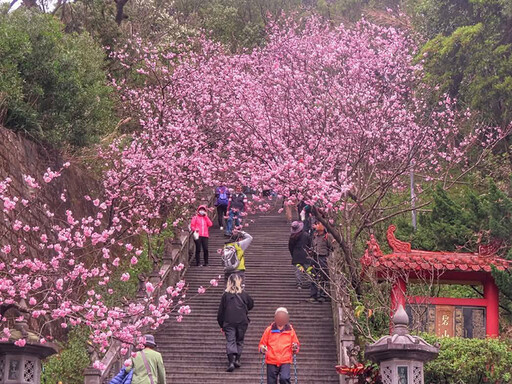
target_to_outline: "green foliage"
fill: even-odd
[[[425,384],[479,384],[487,382],[504,384],[512,382],[512,345],[508,342],[492,339],[437,338],[431,335],[424,335],[425,340],[431,344],[439,343],[441,347],[438,358],[426,364],[425,369]]]
[[[503,127],[508,125],[512,119],[512,36],[509,31],[512,20],[510,2],[505,0],[411,0],[416,28],[429,40],[422,49],[418,57],[423,61],[426,71],[425,81],[434,86],[439,86],[438,92],[445,92],[461,100],[464,104],[481,113],[488,122]]]
[[[102,295],[105,303],[109,306],[122,305],[136,297],[139,285],[139,275],[146,276],[152,271],[152,264],[147,254],[147,249],[138,258],[138,262],[135,266],[130,266],[129,260],[125,260],[121,263],[124,268],[119,268],[116,272],[112,274],[109,284],[106,286],[96,286],[95,288],[96,292]],[[127,271],[130,275],[130,279],[125,282],[120,279],[123,271]]]
[[[234,51],[243,48],[251,48],[263,43],[265,36],[265,28],[269,15],[276,15],[283,11],[298,9],[301,1],[293,0],[281,0],[277,1],[263,0],[250,1],[228,0],[178,0],[174,3],[180,21],[188,24],[195,29],[202,29],[211,34],[214,39],[223,43]]]
[[[226,2],[217,1],[207,5],[199,11],[203,22],[203,28],[207,31],[211,31],[213,38],[236,50],[238,46],[251,47],[258,45],[263,41],[265,27],[262,20],[258,19],[252,20],[245,22],[243,16],[239,15],[239,10],[236,6],[236,2],[230,2],[233,4],[225,4]]]
[[[63,345],[63,350],[58,354],[52,356],[45,361],[43,365],[44,370],[42,374],[41,382],[51,384],[57,383],[60,381],[67,384],[83,384],[83,373],[86,367],[90,366],[90,358],[87,350],[88,332],[86,328],[75,328],[69,332],[68,342]]]
[[[77,0],[63,5],[57,12],[65,26],[65,31],[69,33],[82,33],[86,32],[90,34],[92,38],[103,46],[114,47],[117,39],[121,38],[122,32],[115,20],[116,9],[114,2],[109,2],[101,0]]]
[[[335,23],[358,20],[366,7],[377,8],[384,8],[388,6],[396,6],[399,2],[395,0],[312,0],[307,1],[303,0],[175,0],[174,5],[178,19],[182,22],[197,30],[204,30],[211,34],[214,39],[223,43],[233,51],[237,51],[247,48],[252,48],[265,43],[266,29],[269,21],[283,14],[299,18],[313,14],[319,15]]]
[[[435,191],[431,211],[420,215],[418,229],[414,232],[411,227],[402,220],[398,222],[397,237],[411,240],[413,248],[437,251],[453,251],[458,250],[469,252],[477,252],[479,244],[484,244],[494,241],[500,241],[503,246],[502,256],[512,259],[512,198],[500,189],[493,180],[489,180],[487,190],[483,193],[467,188],[454,192],[451,196],[439,186]],[[512,306],[512,277],[509,272],[494,270],[493,274],[502,294],[508,299],[503,305]],[[466,298],[471,292],[467,289],[450,292]]]
[[[480,209],[481,201],[477,198],[473,192],[466,190],[462,193],[461,201],[457,202],[452,199],[445,190],[439,186],[435,190],[432,197],[433,201],[431,211],[419,215],[418,230],[414,233],[412,227],[399,222],[397,235],[400,238],[409,238],[414,248],[435,251],[453,251],[459,248],[464,247],[472,249],[476,239],[474,235],[480,231],[479,223]]]
[[[104,53],[87,34],[68,34],[64,33],[62,24],[53,16],[22,8],[13,12],[0,15],[0,102],[5,110],[3,123],[9,128],[18,131],[23,131],[35,138],[57,145],[84,146],[94,142],[112,127],[113,104],[111,90],[107,85],[107,80],[104,68]]]
[[[116,2],[99,0],[78,0],[67,3],[59,9],[57,13],[65,24],[67,32],[87,32],[102,45],[113,49],[124,44],[135,36],[156,45],[162,44],[188,36],[194,32],[184,24],[179,24],[175,16],[176,11],[171,0],[129,0],[122,7],[121,15],[122,19],[119,25],[116,20],[119,10]]]
[[[146,237],[142,240],[143,244],[142,248],[143,252],[138,258],[138,263],[135,265],[131,265],[129,260],[123,260],[121,265],[112,276],[108,285],[95,287],[96,292],[101,293],[107,305],[111,306],[124,304],[128,298],[128,300],[136,296],[139,286],[139,281],[138,277],[141,275],[146,277],[153,271],[153,259],[161,263],[160,259],[164,252],[164,239],[172,239],[175,235],[172,223],[175,219],[167,219],[168,226],[158,234]],[[130,279],[125,282],[120,280],[121,274],[126,270],[130,275]]]

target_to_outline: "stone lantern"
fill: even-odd
[[[380,373],[383,384],[424,384],[424,363],[436,358],[439,352],[439,348],[428,344],[425,340],[420,337],[411,335],[408,328],[409,319],[402,305],[399,306],[392,319],[393,325],[393,330],[392,335],[385,336],[381,338],[373,344],[367,346],[365,350],[365,357],[379,364],[380,364]]]
[[[0,384],[39,384],[41,379],[41,360],[57,352],[56,346],[50,343],[41,344],[36,334],[29,332],[25,321],[18,321],[16,325],[15,329],[10,330],[11,334],[10,340],[6,342],[0,342]],[[13,343],[19,339],[24,339],[27,343],[22,347],[17,346]]]

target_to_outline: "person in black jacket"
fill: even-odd
[[[226,372],[231,372],[240,367],[241,363],[240,361],[244,343],[244,339],[250,320],[247,313],[254,307],[254,302],[250,295],[243,290],[242,285],[242,280],[238,274],[231,274],[228,279],[226,289],[223,295],[219,306],[217,319],[218,323],[225,335],[227,342],[226,347],[229,365]]]
[[[291,226],[291,235],[289,241],[289,249],[292,259],[292,263],[296,268],[295,272],[297,281],[297,286],[300,290],[305,283],[305,282],[309,280],[306,275],[311,272],[311,264],[308,258],[308,253],[310,246],[310,237],[304,230],[304,223],[298,221],[294,221]]]

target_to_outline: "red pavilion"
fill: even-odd
[[[397,239],[394,234],[396,227],[392,225],[387,229],[387,241],[393,253],[383,254],[375,237],[372,235],[362,261],[365,272],[373,271],[380,280],[392,281],[391,299],[392,311],[396,310],[399,305],[421,305],[427,307],[432,314],[430,318],[434,323],[429,331],[433,331],[439,336],[452,336],[475,337],[472,331],[463,330],[466,324],[481,317],[482,331],[488,337],[499,337],[499,292],[491,272],[493,266],[500,270],[512,270],[512,261],[501,258],[496,255],[498,247],[493,245],[480,246],[478,253],[436,252],[417,250],[411,249],[411,244]],[[429,279],[441,284],[483,285],[483,298],[463,298],[441,297],[406,296],[408,283],[425,281]],[[459,328],[458,321],[462,324]]]

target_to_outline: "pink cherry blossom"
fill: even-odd
[[[176,271],[182,271],[184,267],[184,265],[185,264],[182,263],[178,264],[179,265],[173,267],[173,270]]]
[[[148,282],[147,282],[145,286],[146,287],[146,291],[148,294],[152,294],[150,293],[154,292],[155,288],[152,283]]]

